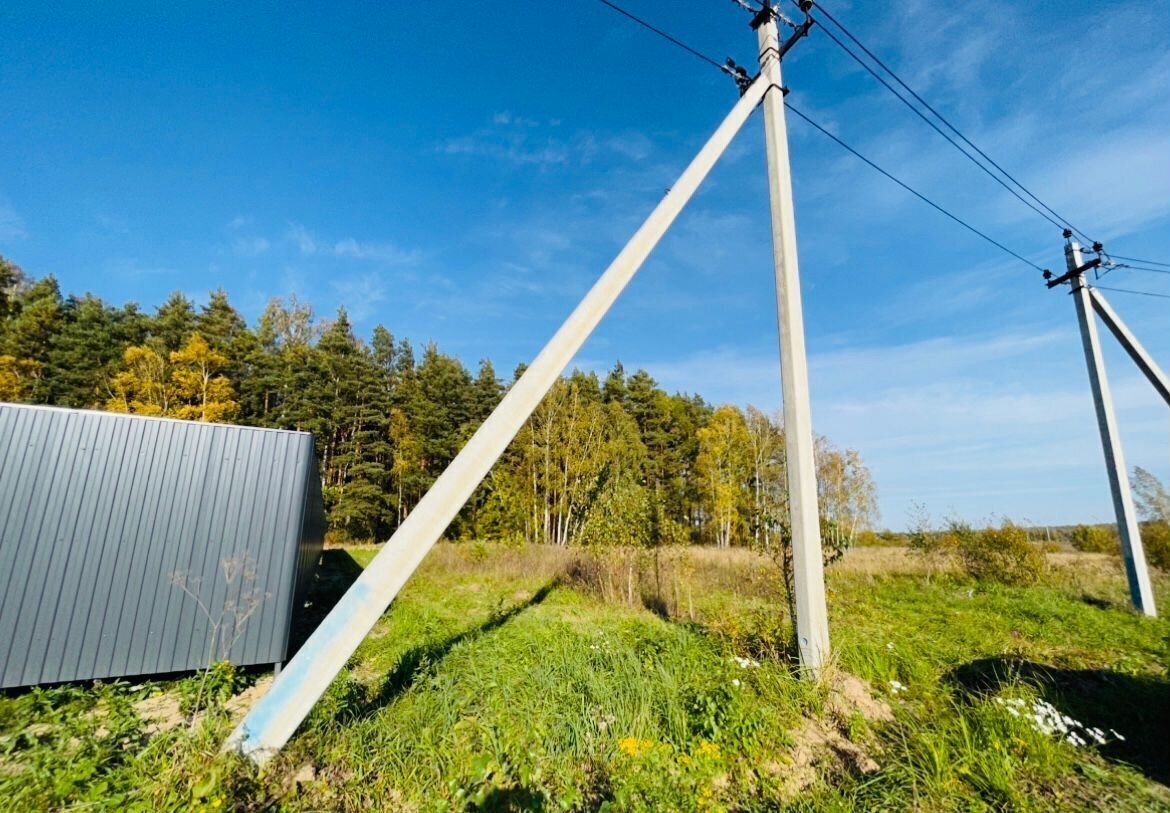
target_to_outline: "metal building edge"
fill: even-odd
[[[312,435],[296,431],[187,421],[36,405],[0,403],[0,688],[191,671],[223,657],[241,666],[280,663],[288,657],[293,625],[305,601],[323,545],[324,515]],[[260,604],[235,630],[229,629],[250,593]],[[224,634],[214,644],[211,637],[216,628]]]

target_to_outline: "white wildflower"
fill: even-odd
[[[1107,745],[1110,739],[1101,728],[1087,726],[1070,716],[1063,713],[1050,703],[1042,699],[1034,699],[1029,706],[1024,700],[1017,698],[1007,699],[996,697],[996,703],[1004,707],[1012,716],[1028,720],[1035,731],[1046,735],[1060,737],[1070,744],[1078,747],[1087,746],[1091,741],[1098,745]],[[1111,728],[1109,734],[1118,741],[1123,741],[1124,737]],[[1020,709],[1025,709],[1025,713],[1021,713]]]
[[[731,684],[733,687],[737,687],[738,688],[741,684],[740,680],[738,679],[732,679]]]

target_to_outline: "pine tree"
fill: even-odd
[[[184,345],[196,328],[196,318],[193,304],[183,293],[175,291],[157,311],[150,324],[151,337],[159,353],[166,354],[179,349]]]
[[[49,354],[49,397],[52,403],[83,408],[99,405],[109,397],[108,383],[122,357],[122,350],[126,345],[123,321],[126,317],[124,312],[110,307],[93,295],[88,294],[79,299],[71,296],[64,302],[62,327]]]
[[[332,505],[332,525],[353,538],[373,539],[388,526],[389,515],[388,485],[391,450],[387,428],[389,401],[383,374],[372,353],[361,347],[354,336],[346,312],[340,309],[336,320],[325,330],[317,344],[317,357],[327,386],[327,444],[323,451],[324,464],[323,475]]]
[[[482,359],[480,364],[477,376],[472,386],[471,401],[471,418],[476,426],[486,419],[499,403],[503,394],[503,389],[495,373],[494,368],[489,359]]]
[[[602,394],[606,403],[616,402],[624,405],[627,393],[625,368],[619,360],[607,375],[603,385]]]
[[[33,283],[18,294],[13,315],[7,320],[4,335],[4,346],[0,348],[0,353],[15,358],[15,363],[27,371],[37,370],[35,377],[26,379],[27,399],[37,403],[51,403],[50,378],[52,374],[51,354],[65,320],[60,289],[54,277],[48,276]]]

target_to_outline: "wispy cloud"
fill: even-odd
[[[128,221],[124,218],[119,216],[106,214],[98,214],[93,218],[97,225],[103,232],[110,234],[124,235],[129,234],[131,230]]]
[[[7,198],[0,196],[0,240],[15,240],[25,238],[27,234],[24,220],[12,205]]]
[[[302,255],[308,256],[316,253],[318,246],[317,239],[307,228],[299,224],[291,223],[286,232],[286,239],[294,244]]]
[[[334,256],[357,259],[377,261],[383,263],[395,265],[401,265],[413,263],[419,259],[420,252],[413,250],[406,250],[389,243],[360,242],[352,238],[345,238],[335,243],[333,247]]]
[[[233,251],[238,255],[248,257],[253,257],[261,255],[267,252],[270,247],[270,243],[266,238],[259,236],[242,236],[233,240],[232,245]]]
[[[133,278],[170,276],[178,273],[177,269],[172,266],[160,263],[147,261],[134,257],[122,257],[108,260],[103,264],[107,273],[123,277]]]
[[[644,160],[653,153],[653,142],[644,134],[636,131],[608,134],[601,134],[585,131],[563,134],[559,131],[559,122],[545,122],[514,115],[508,111],[494,114],[491,124],[466,135],[445,139],[436,146],[437,153],[454,156],[478,156],[517,165],[547,166],[566,165],[587,165],[601,157],[608,156],[636,162]]]
[[[378,313],[379,307],[386,299],[386,286],[384,280],[376,274],[368,273],[362,275],[332,279],[330,285],[340,304],[345,307],[350,318],[355,322],[363,322]]]

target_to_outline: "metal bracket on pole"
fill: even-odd
[[[660,202],[585,297],[383,547],[229,737],[223,748],[237,750],[261,765],[283,747],[477,487],[633,277],[764,96],[770,85],[762,78],[752,84]]]
[[[1132,604],[1140,613],[1156,618],[1156,607],[1132,497],[1119,431],[1115,415],[1097,328],[1093,313],[1096,308],[1091,290],[1084,280],[1084,271],[1094,265],[1084,263],[1079,244],[1070,238],[1066,246],[1067,273],[1063,277],[1071,282],[1096,413]]]

